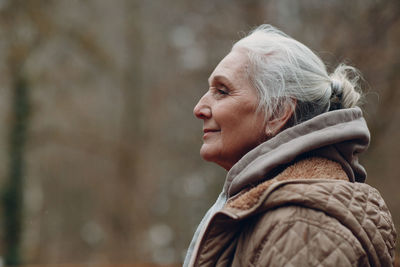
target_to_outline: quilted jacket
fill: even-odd
[[[296,163],[273,179],[265,182],[247,191],[242,192],[231,199],[213,218],[199,245],[198,255],[193,266],[393,266],[395,241],[395,229],[389,212],[378,191],[366,184],[344,181],[345,174],[335,162],[319,158],[311,158]],[[324,179],[316,179],[316,177],[327,177]]]
[[[366,172],[358,161],[358,155],[367,149],[370,136],[360,108],[353,108],[328,112],[303,123],[287,129],[251,151],[232,167],[228,174],[222,191],[216,202],[205,215],[194,236],[188,251],[184,266],[389,266],[393,265],[396,234],[390,213],[378,191],[364,183]]]

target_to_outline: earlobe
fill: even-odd
[[[269,139],[273,137],[274,135],[273,131],[268,127],[268,126],[267,124],[265,131],[266,137]]]
[[[283,130],[288,127],[287,124],[292,117],[297,103],[296,99],[291,98],[291,101],[288,102],[281,107],[278,109],[281,109],[277,112],[277,116],[273,116],[266,124],[265,128],[265,132],[267,137],[270,138],[274,136]]]

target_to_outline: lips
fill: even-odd
[[[213,134],[216,133],[220,132],[220,130],[214,129],[203,129],[204,135],[203,134],[203,139],[204,139]]]
[[[215,129],[204,129],[203,131],[204,133],[213,132],[219,132],[219,130]]]

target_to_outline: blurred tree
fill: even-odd
[[[21,264],[23,259],[21,253],[21,241],[23,222],[23,199],[25,168],[25,146],[27,141],[30,115],[30,103],[29,84],[24,72],[25,64],[31,52],[40,44],[41,38],[41,34],[46,33],[47,29],[43,23],[44,18],[34,7],[47,1],[29,0],[31,1],[16,0],[18,1],[6,2],[1,13],[1,19],[5,26],[4,29],[7,33],[8,38],[7,62],[10,79],[10,85],[12,93],[11,105],[11,125],[9,135],[9,152],[8,177],[2,192],[2,201],[4,220],[4,229],[2,229],[4,237],[4,260],[6,265],[16,265]]]
[[[4,221],[5,249],[4,260],[6,265],[18,265],[22,263],[22,259],[20,254],[21,242],[23,199],[24,156],[24,152],[27,135],[28,124],[30,110],[29,105],[29,92],[28,85],[24,77],[20,76],[16,76],[13,86],[13,118],[10,135],[10,156],[8,180],[3,192],[3,203]]]

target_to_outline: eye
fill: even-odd
[[[216,87],[216,90],[218,94],[224,95],[228,95],[229,93],[229,91],[227,87],[223,85],[220,85]]]

